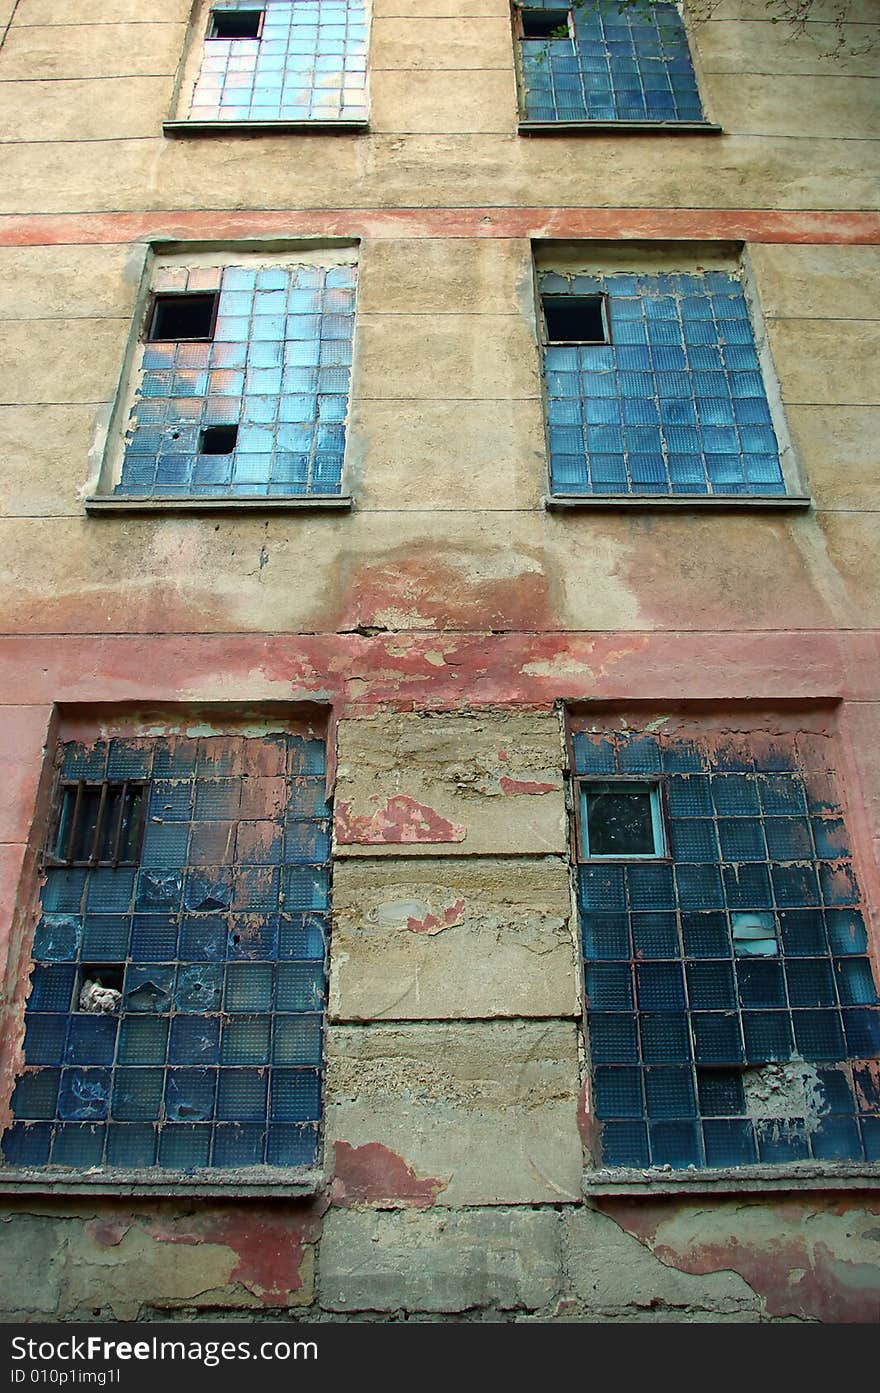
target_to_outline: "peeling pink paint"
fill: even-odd
[[[591,1163],[597,1160],[600,1154],[600,1128],[596,1118],[590,1109],[590,1097],[589,1080],[585,1080],[579,1093],[576,1110],[576,1123],[587,1162]]]
[[[434,1204],[438,1194],[448,1186],[448,1178],[419,1177],[403,1158],[379,1143],[369,1143],[356,1147],[340,1140],[335,1145],[335,1173],[330,1190],[332,1203],[344,1207],[365,1204],[400,1203],[413,1208],[427,1208]]]
[[[554,792],[557,786],[555,783],[545,783],[516,780],[506,776],[502,776],[499,781],[499,785],[503,794],[508,796],[521,795],[541,795]]]
[[[412,917],[407,918],[406,928],[411,932],[433,936],[448,928],[458,925],[464,922],[465,901],[458,899],[452,905],[445,908],[439,916],[429,912],[422,920]]]
[[[337,804],[336,819],[336,837],[340,844],[376,844],[455,843],[464,842],[466,835],[466,827],[452,822],[406,795],[395,795],[372,814],[356,815],[351,812],[351,803],[342,801]],[[369,801],[377,804],[380,800],[374,795]]]
[[[113,1247],[118,1245],[129,1231],[132,1226],[131,1221],[95,1219],[86,1222],[84,1226],[84,1232],[101,1247]]]
[[[811,1213],[837,1211],[833,1201],[814,1200],[807,1213],[797,1202],[784,1202],[776,1208],[785,1228],[756,1240],[734,1232],[720,1240],[690,1243],[686,1248],[663,1241],[666,1224],[672,1226],[679,1207],[645,1200],[633,1201],[605,1199],[598,1206],[626,1231],[641,1240],[661,1262],[682,1272],[700,1276],[723,1271],[735,1270],[764,1301],[768,1315],[835,1322],[874,1323],[880,1320],[880,1267],[847,1260],[820,1241],[812,1241],[801,1226],[808,1224]],[[860,1206],[873,1214],[877,1207],[869,1203]],[[737,1228],[736,1213],[731,1213],[731,1230]]]
[[[880,1096],[880,1060],[866,1060],[853,1067],[853,1080],[855,1093],[860,1107],[869,1112],[876,1110]]]
[[[227,1216],[212,1214],[152,1222],[145,1231],[158,1242],[188,1245],[213,1244],[229,1248],[237,1255],[238,1261],[229,1278],[229,1282],[238,1282],[268,1306],[287,1306],[292,1293],[300,1290],[304,1284],[301,1269],[305,1246],[316,1242],[320,1232],[320,1220],[327,1203],[317,1203],[293,1215],[266,1208],[256,1211],[247,1208]]]
[[[273,210],[257,209],[196,209],[7,214],[0,218],[0,245],[15,246],[119,244],[134,241],[336,236],[397,240],[403,238],[555,238],[565,240],[638,238],[653,239],[737,240],[783,244],[875,245],[880,239],[880,218],[872,211],[834,210],[628,207],[624,208],[498,207],[384,208],[356,206],[346,209]]]

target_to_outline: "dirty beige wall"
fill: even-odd
[[[830,0],[798,37],[769,22],[763,0],[725,0],[692,34],[707,109],[723,136],[518,136],[510,20],[506,0],[374,0],[368,134],[179,140],[162,135],[186,30],[189,0],[107,0],[89,23],[75,0],[23,0],[0,7],[0,132],[7,174],[0,200],[0,547],[3,563],[4,768],[10,793],[0,835],[3,912],[11,920],[31,837],[42,748],[54,703],[310,700],[335,704],[340,718],[327,1113],[327,1189],[308,1204],[9,1198],[1,1252],[15,1319],[297,1309],[319,1319],[355,1312],[629,1319],[877,1319],[876,1204],[869,1194],[580,1203],[580,981],[570,895],[557,699],[843,699],[850,794],[863,876],[876,895],[880,813],[876,568],[878,377],[876,166],[877,7],[855,0],[840,55]],[[358,335],[348,456],[352,513],[88,518],[82,504],[94,485],[149,243],[259,240],[360,236]],[[811,510],[807,512],[548,514],[543,419],[531,268],[530,237],[743,241]]]

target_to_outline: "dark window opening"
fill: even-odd
[[[574,343],[605,344],[610,342],[607,314],[604,294],[582,296],[570,295],[546,295],[542,297],[548,343]]]
[[[214,39],[259,39],[262,30],[264,11],[260,9],[252,10],[233,10],[222,9],[212,11],[211,26],[208,37]]]
[[[226,425],[205,428],[201,431],[199,443],[199,453],[212,456],[232,454],[236,447],[238,432],[238,427],[234,425]]]
[[[84,962],[80,964],[73,1010],[90,1014],[111,1014],[118,1011],[120,1007],[124,980],[124,963],[94,963]]]
[[[144,826],[145,784],[126,781],[93,783],[80,781],[62,784],[56,832],[47,860],[51,865],[87,866],[137,865]]]
[[[525,39],[548,39],[565,38],[569,36],[569,11],[565,9],[535,9],[523,8],[521,12],[522,34]]]
[[[149,341],[213,340],[218,298],[217,293],[189,294],[171,294],[158,294],[154,297],[153,308],[147,337]]]
[[[643,783],[626,782],[614,783],[581,784],[582,806],[582,828],[585,854],[590,857],[609,857],[630,858],[663,856],[663,843],[659,786]]]

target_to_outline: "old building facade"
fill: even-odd
[[[2,1186],[4,1319],[145,1319],[231,1315],[260,1319],[876,1321],[878,1317],[880,1116],[877,468],[878,409],[876,4],[816,1],[797,30],[755,0],[629,8],[476,0],[109,0],[90,14],[69,0],[0,0],[0,102],[6,171],[0,223],[4,582],[0,944],[3,952]]]

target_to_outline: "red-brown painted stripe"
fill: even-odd
[[[238,238],[324,236],[386,239],[443,237],[689,240],[731,239],[752,242],[803,244],[880,244],[880,212],[689,209],[430,208],[381,210],[195,211],[12,215],[0,216],[0,245],[12,246],[110,244],[167,239],[223,241]]]

